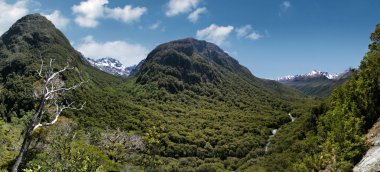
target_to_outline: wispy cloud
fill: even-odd
[[[62,29],[66,28],[66,27],[70,22],[70,20],[64,16],[62,15],[61,14],[59,10],[54,10],[52,13],[48,14],[41,13],[43,14],[41,15],[43,15],[53,23],[57,28]]]
[[[253,30],[253,27],[250,25],[245,25],[240,27],[235,30],[238,38],[244,38],[252,40],[257,40],[263,37],[263,35],[262,35],[257,31]]]
[[[286,11],[291,7],[291,3],[288,1],[284,1],[281,6],[284,11]]]
[[[75,5],[71,8],[73,12],[76,16],[75,21],[79,26],[92,28],[96,27],[99,23],[98,19],[103,18],[109,18],[122,21],[126,23],[130,23],[139,20],[142,15],[147,11],[147,7],[132,7],[131,5],[127,5],[122,8],[118,7],[112,8],[108,8],[106,5],[108,4],[108,0],[89,0],[85,1],[81,1],[79,5]]]
[[[246,37],[250,39],[253,40],[257,40],[263,37],[262,35],[257,32],[253,31],[255,32],[253,32]]]
[[[207,11],[206,7],[201,7],[203,8],[198,8],[191,13],[189,14],[188,18],[190,22],[195,23],[197,22],[200,15],[207,12]]]
[[[28,1],[26,0],[20,0],[12,4],[9,3],[9,4],[4,0],[0,0],[0,34],[1,34],[8,30],[11,25],[20,18],[25,15],[29,13],[29,11],[27,7],[28,3]]]
[[[147,48],[139,44],[134,44],[119,40],[103,42],[98,42],[94,40],[93,36],[86,36],[81,44],[77,46],[78,51],[80,51],[84,56],[96,59],[106,57],[111,57],[117,59],[125,65],[130,66],[137,64],[143,59],[145,58],[148,52]]]
[[[161,21],[158,21],[149,26],[149,29],[154,30],[158,29],[160,27],[161,23]]]
[[[234,27],[229,25],[227,26],[220,26],[213,24],[212,24],[208,27],[197,31],[196,36],[199,39],[204,39],[208,41],[212,42],[218,45],[221,45],[226,39],[230,34],[233,31]]]
[[[252,29],[252,26],[250,25],[247,25],[240,27],[235,30],[237,34],[238,38],[244,37],[247,36]]]
[[[283,1],[280,6],[279,16],[280,16],[284,13],[288,11],[288,9],[292,6],[290,2],[291,1]]]

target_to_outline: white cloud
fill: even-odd
[[[75,21],[79,26],[84,27],[94,28],[99,24],[98,19],[103,18],[111,18],[116,20],[120,20],[126,23],[131,23],[131,22],[139,20],[142,15],[148,10],[144,7],[137,7],[133,8],[131,5],[127,5],[123,8],[118,7],[114,8],[109,8],[105,5],[109,4],[108,0],[86,0],[88,1],[83,1],[78,5],[72,6],[72,11],[76,16]]]
[[[166,15],[169,16],[169,17],[178,15],[182,13],[186,13],[190,11],[194,8],[196,8],[200,0],[170,0],[167,6],[167,8]]]
[[[257,40],[263,37],[262,35],[257,32],[253,31],[255,32],[253,32],[246,37],[250,39],[253,40]]]
[[[212,42],[218,45],[221,45],[233,30],[234,28],[234,27],[229,25],[227,26],[220,26],[213,24],[210,25],[210,26],[204,29],[200,30],[197,31],[196,36],[199,39],[204,39],[208,41]]]
[[[204,7],[200,8],[198,8],[191,13],[189,14],[188,18],[190,22],[195,23],[198,21],[199,17],[200,14],[205,13],[206,13],[207,9]]]
[[[20,18],[27,14],[28,14],[29,11],[27,7],[28,3],[28,1],[26,0],[20,0],[12,4],[8,4],[5,0],[0,0],[0,34],[2,34],[10,28],[10,26]]]
[[[60,11],[58,10],[53,11],[51,14],[41,14],[43,15],[54,24],[57,28],[62,29],[67,28],[65,27],[69,24],[70,20],[67,18],[61,15]]]
[[[250,25],[246,25],[241,27],[240,27],[235,30],[237,34],[238,38],[244,37],[248,35],[248,33],[252,30],[252,26]]]
[[[119,60],[123,64],[127,66],[131,66],[139,63],[141,60],[145,58],[148,52],[146,48],[141,45],[137,44],[133,44],[123,41],[118,40],[114,41],[102,42],[98,42],[94,40],[93,36],[88,36],[83,39],[83,41],[77,48],[84,56],[92,58],[97,59],[105,57],[111,57]]]
[[[105,8],[105,10],[107,14],[109,17],[117,20],[121,20],[126,23],[130,23],[139,20],[142,15],[147,11],[147,8],[143,7],[137,7],[133,8],[132,6],[128,5],[127,5],[123,8],[117,7],[112,9],[110,8]]]
[[[104,14],[104,5],[108,3],[108,0],[86,0],[88,1],[83,1],[78,5],[76,5],[72,6],[72,10],[74,14],[76,14],[75,22],[80,26],[85,27],[95,27],[99,24],[98,23],[97,19],[103,16]]]

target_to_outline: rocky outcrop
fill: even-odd
[[[367,142],[371,145],[370,149],[368,150],[366,154],[360,162],[354,167],[353,171],[356,172],[375,172],[380,171],[380,119],[369,131],[366,137]]]

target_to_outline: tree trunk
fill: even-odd
[[[18,156],[13,166],[11,171],[13,172],[17,172],[20,165],[24,156],[28,149],[32,139],[31,135],[32,137],[33,130],[36,124],[38,124],[41,119],[43,110],[45,104],[45,100],[43,97],[40,101],[39,107],[33,116],[32,120],[30,122],[27,127],[27,128],[21,148]]]
[[[42,126],[41,121],[44,111],[44,107],[48,100],[52,100],[53,97],[58,96],[55,94],[75,89],[85,82],[83,81],[76,85],[67,88],[59,86],[54,86],[55,79],[63,72],[70,69],[75,69],[69,67],[69,64],[61,70],[54,72],[52,65],[53,59],[51,59],[48,71],[46,73],[45,77],[41,76],[42,71],[43,67],[43,62],[41,58],[42,63],[41,66],[40,71],[37,71],[39,76],[44,79],[44,83],[41,89],[41,95],[39,104],[29,123],[26,128],[26,130],[21,148],[16,160],[12,168],[11,172],[17,172],[22,161],[24,157],[27,152],[32,140],[32,135],[34,130],[39,127]],[[55,103],[57,107],[57,114],[56,119],[52,121],[49,125],[54,124],[59,115],[64,109],[69,108],[70,104],[60,108],[58,104],[56,104],[56,99]],[[81,108],[83,109],[84,103]],[[70,109],[76,109],[75,107]]]
[[[31,141],[31,134],[33,134],[28,131],[25,135],[25,136],[22,146],[20,150],[20,152],[12,168],[12,172],[17,172],[20,165],[24,156],[27,151]],[[33,130],[32,131],[33,133]]]

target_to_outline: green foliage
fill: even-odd
[[[5,170],[7,169],[9,165],[13,165],[11,164],[17,155],[17,147],[19,147],[20,146],[19,137],[21,134],[22,127],[8,123],[3,122],[0,118],[0,171]]]
[[[118,166],[114,165],[104,153],[97,146],[91,145],[85,140],[86,138],[82,131],[75,130],[75,123],[65,118],[59,120],[57,125],[51,127],[42,129],[35,133],[34,148],[33,146],[27,156],[30,159],[26,165],[26,170],[39,171],[100,171],[113,170],[119,168]]]
[[[12,29],[3,37],[0,44],[1,102],[0,109],[9,123],[0,123],[0,139],[4,144],[0,144],[2,165],[6,168],[15,156],[7,149],[10,144],[15,146],[22,127],[16,127],[16,133],[10,134],[2,128],[22,123],[34,106],[33,92],[39,88],[35,70],[40,66],[40,53],[44,61],[54,58],[58,64],[53,68],[59,69],[68,62],[76,69],[61,76],[65,84],[69,85],[81,79],[89,81],[81,88],[67,95],[66,99],[77,102],[86,102],[85,108],[81,111],[66,110],[60,124],[37,131],[26,161],[23,163],[26,171],[121,171],[126,169],[152,171],[285,171],[347,170],[358,161],[365,150],[363,135],[379,116],[379,52],[375,49],[371,50],[363,60],[358,73],[343,86],[337,89],[325,103],[315,107],[320,102],[304,98],[299,92],[275,82],[256,78],[237,62],[213,44],[189,39],[162,45],[152,52],[135,77],[126,80],[111,76],[92,67],[72,48],[65,37],[48,23],[44,23],[37,16],[42,28],[37,29],[30,25],[14,25],[19,29]],[[130,150],[130,146],[136,145],[137,139],[129,143],[111,137],[129,138],[129,133],[142,139],[144,147]],[[277,134],[271,139],[272,143],[267,154],[264,149],[271,130],[280,128]],[[290,123],[289,111],[298,119]],[[76,126],[66,125],[68,117]],[[34,18],[33,16],[20,21],[25,22]],[[106,142],[101,140],[112,138]]]
[[[292,107],[292,102],[302,102],[307,101],[296,91],[273,82],[263,81],[253,76],[235,60],[227,56],[220,49],[213,55],[208,56],[209,60],[213,60],[218,66],[209,65],[207,60],[198,60],[206,56],[189,56],[188,52],[180,53],[173,53],[173,58],[179,60],[167,59],[164,63],[148,62],[146,64],[157,65],[155,70],[162,69],[165,73],[155,72],[143,74],[125,80],[117,78],[97,70],[84,62],[80,56],[65,45],[52,43],[48,38],[45,43],[41,42],[31,44],[23,42],[22,46],[14,49],[18,53],[10,53],[10,49],[0,49],[0,54],[4,55],[6,60],[0,60],[3,82],[2,91],[20,94],[21,99],[29,96],[34,103],[33,94],[39,87],[40,82],[35,79],[36,71],[40,66],[40,53],[44,61],[54,58],[56,63],[55,69],[61,69],[69,61],[71,66],[75,66],[75,71],[68,72],[61,76],[62,80],[68,85],[75,83],[80,79],[88,80],[84,86],[66,95],[65,99],[77,102],[86,102],[85,108],[81,111],[66,110],[63,115],[78,122],[77,130],[84,130],[83,134],[77,134],[73,140],[73,134],[55,134],[55,136],[44,136],[43,132],[35,133],[37,148],[31,148],[30,153],[24,163],[24,169],[46,171],[50,167],[58,171],[74,168],[79,170],[83,168],[95,170],[101,166],[107,170],[127,167],[132,169],[157,170],[169,171],[174,170],[236,170],[240,160],[250,154],[261,155],[270,131],[289,121],[287,114]],[[119,129],[123,132],[130,131],[140,137],[144,137],[146,147],[141,150],[131,151],[125,147],[129,144],[117,142],[101,144],[102,133],[108,133],[107,128],[113,130]],[[4,99],[9,100],[24,108],[24,113],[13,115],[12,121],[16,122],[25,117],[34,106],[28,107],[19,103],[17,99],[12,99],[12,94],[7,94]],[[26,66],[19,72],[8,72],[19,70],[15,68],[9,68],[9,63],[17,59]],[[189,65],[193,72],[189,72],[184,68],[178,70],[177,65]],[[21,88],[16,90],[6,85],[5,81]],[[145,74],[148,78],[147,82],[142,82]],[[7,103],[1,103],[6,107],[14,107]],[[41,140],[48,140],[41,147]],[[4,78],[12,78],[12,80],[4,80]],[[57,36],[55,39],[64,39]],[[49,34],[44,32],[39,35]]]
[[[369,47],[371,50],[375,50],[379,48],[380,42],[380,24],[377,24],[375,31],[371,34],[370,38],[373,42],[373,43],[369,45]]]
[[[378,37],[380,29],[380,25],[377,25],[375,32],[371,35],[372,43],[369,51],[363,59],[358,70],[346,83],[334,90],[331,96],[318,106],[305,111],[299,115],[296,121],[281,128],[273,139],[272,147],[269,154],[262,157],[256,158],[241,167],[241,169],[248,169],[247,167],[258,167],[263,168],[269,171],[319,171],[323,170],[334,171],[351,171],[354,165],[360,161],[367,148],[365,141],[364,135],[380,117],[380,104],[379,100],[380,94],[380,52],[378,48]]]

